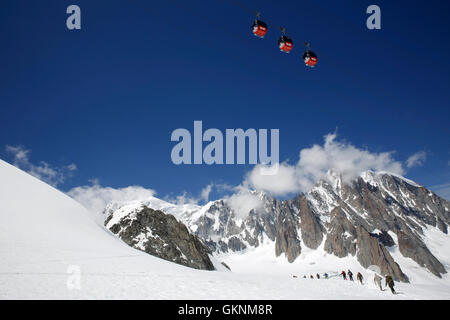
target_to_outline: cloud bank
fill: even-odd
[[[248,216],[249,212],[252,210],[256,210],[262,207],[263,203],[261,199],[256,195],[252,193],[247,189],[240,187],[239,186],[237,192],[225,198],[224,200],[228,205],[234,212],[237,218],[242,219]]]
[[[108,203],[115,201],[121,202],[138,200],[141,201],[148,199],[156,194],[155,190],[145,188],[140,186],[131,186],[123,188],[118,188],[104,187],[99,184],[98,180],[92,180],[92,185],[76,187],[67,192],[68,195],[80,203],[90,211],[97,214],[102,213]]]
[[[7,145],[5,149],[7,153],[12,156],[13,165],[27,172],[37,178],[55,187],[61,184],[68,178],[72,176],[77,167],[74,163],[64,166],[56,167],[58,166],[52,166],[44,161],[40,161],[38,165],[31,163],[30,159],[30,155],[31,151],[26,149],[21,146],[13,146]]]
[[[281,163],[277,174],[273,175],[265,175],[261,174],[261,165],[255,166],[246,176],[243,182],[243,186],[265,191],[271,194],[281,196],[292,193],[305,192],[309,191],[317,181],[326,177],[328,171],[331,170],[342,175],[344,182],[349,182],[354,179],[362,172],[367,170],[392,172],[396,174],[403,175],[405,170],[401,162],[397,161],[393,158],[394,151],[389,152],[375,153],[365,149],[358,148],[348,142],[337,140],[337,133],[325,135],[323,145],[316,144],[309,148],[302,149],[299,153],[299,159],[297,163],[293,165],[286,163]]]

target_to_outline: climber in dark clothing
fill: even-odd
[[[320,279],[320,275],[318,274],[316,274],[317,279]]]
[[[348,270],[347,274],[350,280],[353,281],[353,273],[349,270]]]
[[[363,283],[363,277],[361,273],[359,271],[357,275],[357,280],[359,280],[362,285]]]
[[[314,279],[313,275],[310,275],[310,279]]]
[[[344,280],[347,280],[345,271],[342,271],[341,274],[342,275]]]
[[[387,275],[385,279],[386,283],[385,284],[386,286],[390,286],[388,287],[390,288],[392,293],[395,294],[396,294],[395,290],[394,289],[394,282],[393,278],[389,275]]]

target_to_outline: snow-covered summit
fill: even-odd
[[[422,187],[419,184],[398,174],[389,172],[381,171],[376,172],[368,170],[361,173],[360,176],[365,182],[370,184],[374,186],[379,186],[383,183],[382,180],[383,176],[389,176],[397,178],[415,187]]]
[[[202,207],[198,205],[192,203],[182,204],[176,204],[165,201],[153,196],[151,196],[144,200],[122,201],[113,201],[109,202],[103,211],[104,216],[105,220],[110,214],[119,210],[125,215],[128,212],[136,211],[136,210],[145,206],[151,208],[155,210],[159,210],[172,215],[176,218],[180,220],[194,213],[199,211]]]

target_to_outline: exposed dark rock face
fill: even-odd
[[[297,232],[298,228],[298,223],[296,218],[293,214],[290,209],[286,208],[278,217],[277,224],[277,230],[275,248],[276,252],[275,253],[278,258],[284,252],[289,262],[292,262],[300,255],[301,251],[300,241],[299,241]]]
[[[421,186],[394,175],[367,173],[350,184],[343,184],[339,180],[331,182],[325,181],[320,182],[309,194],[309,198],[321,212],[324,217],[329,207],[340,207],[345,213],[347,220],[354,226],[360,226],[374,235],[382,247],[391,247],[395,245],[394,241],[388,232],[395,233],[399,230],[405,233],[410,240],[409,250],[405,249],[405,243],[399,244],[400,254],[409,257],[438,276],[446,272],[444,267],[433,255],[421,240],[425,228],[436,227],[445,233],[448,225],[449,203]],[[340,256],[353,253],[353,249],[345,239],[344,234],[351,234],[351,228],[342,215],[337,216],[332,209],[330,217],[330,222],[327,226],[327,239],[325,245],[325,250]],[[397,272],[396,279],[406,279]],[[376,228],[382,232],[375,232]],[[358,244],[356,249],[360,250]]]
[[[443,233],[447,234],[448,232],[448,228],[447,224],[442,221],[441,218],[438,218],[437,221],[437,226]]]
[[[447,273],[444,267],[437,258],[433,255],[422,241],[416,237],[413,237],[401,231],[397,231],[399,249],[403,256],[408,257],[412,259],[417,262],[420,266],[425,267],[431,272],[438,277],[441,278],[441,274]]]
[[[320,223],[320,218],[315,215],[312,211],[310,207],[306,197],[304,195],[300,197],[296,197],[299,213],[301,224],[300,222],[301,236],[303,241],[305,245],[309,248],[313,249],[317,249],[322,242],[323,238],[323,229]]]
[[[357,240],[358,252],[357,257],[362,266],[366,268],[372,265],[378,266],[384,275],[391,275],[394,280],[408,282],[408,278],[402,271],[398,264],[394,260],[390,254],[382,244],[381,246],[376,237],[372,237],[362,226],[357,226]]]
[[[135,248],[160,258],[193,268],[207,270],[213,270],[215,269],[208,255],[209,251],[202,243],[197,236],[190,234],[188,230],[184,224],[176,220],[174,216],[166,214],[160,211],[145,207],[138,211],[115,221],[113,212],[106,220],[104,225],[126,243]]]
[[[231,271],[231,269],[225,262],[221,262],[222,265],[226,268]]]
[[[324,249],[327,253],[333,254],[339,257],[344,257],[350,254],[355,256],[356,250],[356,244],[355,239],[357,238],[357,234],[356,229],[352,223],[347,217],[340,207],[335,207],[331,212],[331,219],[325,244]]]
[[[393,239],[389,234],[387,231],[383,230],[379,233],[371,233],[371,237],[372,236],[378,239],[379,243],[386,247],[391,247],[395,245],[395,243]]]

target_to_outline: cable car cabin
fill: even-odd
[[[288,38],[288,37],[284,35],[280,37],[278,41],[278,45],[281,51],[287,53],[289,53],[293,48],[293,43],[292,39]]]
[[[252,30],[254,35],[260,38],[264,38],[264,37],[268,30],[267,24],[264,22],[260,20],[255,20],[252,26]]]
[[[317,55],[313,52],[309,50],[308,50],[304,53],[303,58],[304,61],[306,66],[313,67],[317,64],[318,60]]]

